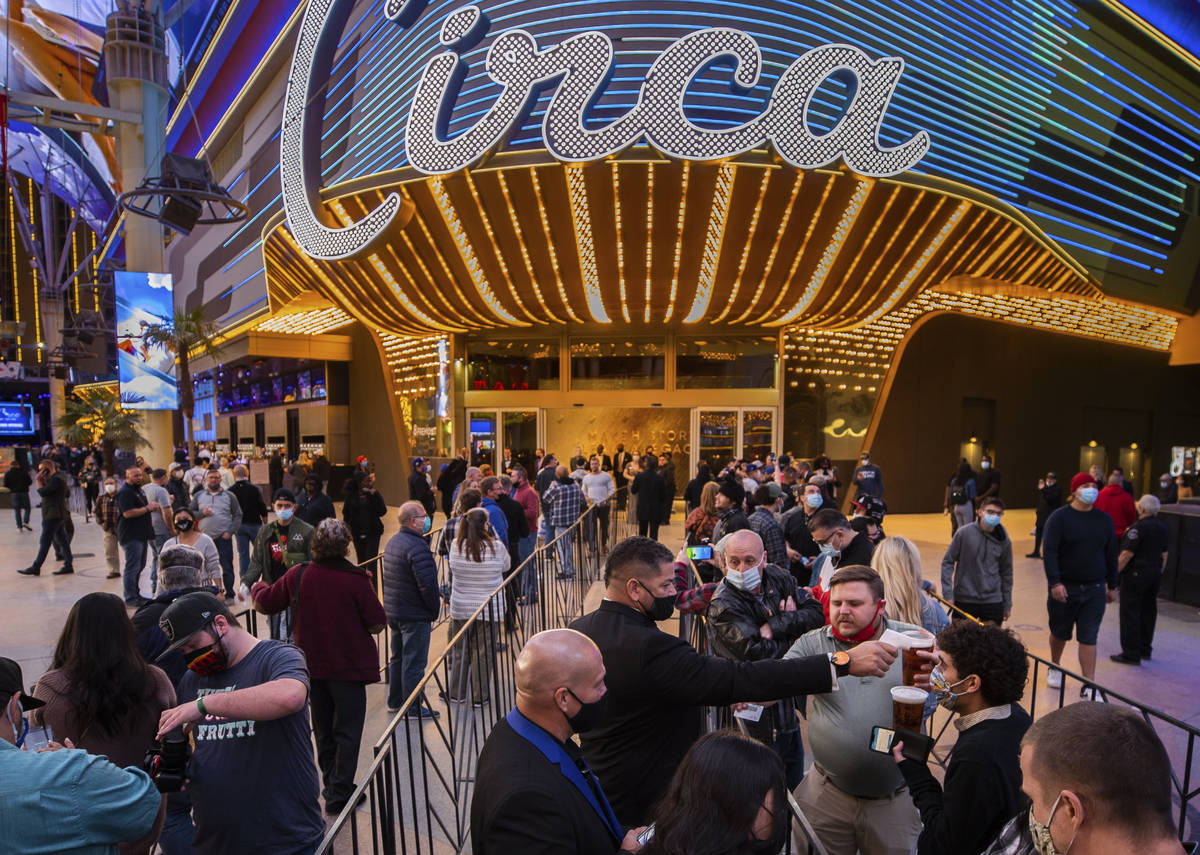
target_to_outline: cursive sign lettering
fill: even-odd
[[[427,175],[445,175],[472,166],[500,148],[543,92],[551,92],[541,131],[549,154],[564,162],[588,162],[611,156],[643,140],[665,155],[682,160],[719,161],[767,145],[794,168],[813,169],[843,161],[852,171],[869,176],[891,176],[914,167],[930,149],[930,136],[922,130],[898,147],[883,147],[878,135],[904,67],[902,58],[873,59],[854,46],[839,44],[819,46],[801,56],[779,77],[763,113],[743,125],[719,130],[698,126],[685,114],[684,97],[697,76],[717,59],[732,60],[731,89],[743,95],[760,81],[763,62],[760,46],[747,33],[727,28],[710,28],[687,34],[668,47],[652,64],[634,106],[623,116],[597,128],[584,123],[590,107],[603,92],[614,70],[615,52],[610,38],[593,30],[543,48],[527,30],[509,29],[495,38],[485,58],[485,71],[502,89],[488,111],[469,128],[450,138],[447,128],[468,68],[459,53],[488,31],[489,20],[477,6],[465,6],[445,18],[439,41],[449,48],[428,61],[414,95],[404,134],[410,166]],[[314,259],[341,259],[362,251],[383,232],[403,206],[394,193],[362,219],[344,228],[328,221],[319,200],[319,133],[324,114],[323,88],[332,68],[333,52],[354,0],[310,0],[301,26],[286,93],[281,148],[283,200],[289,228],[301,248]],[[853,96],[833,129],[821,135],[809,125],[808,114],[815,94],[826,80],[838,73],[854,76]],[[424,8],[424,0],[387,0],[383,12],[400,26],[411,26]]]

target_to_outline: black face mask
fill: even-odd
[[[584,702],[568,687],[567,692],[581,705],[581,709],[573,716],[566,716],[568,724],[575,733],[587,732],[603,725],[608,720],[608,694],[607,690],[596,702]]]
[[[657,622],[667,620],[674,612],[678,595],[674,594],[661,597],[653,597],[653,604],[648,614],[650,618]],[[641,587],[649,593],[648,589],[643,586]]]
[[[175,527],[177,530],[186,532],[192,528],[193,524],[193,520],[184,518],[175,521]]]

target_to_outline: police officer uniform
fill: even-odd
[[[1120,591],[1120,637],[1122,652],[1111,657],[1114,661],[1137,665],[1144,658],[1150,658],[1157,615],[1157,595],[1162,578],[1163,554],[1168,550],[1168,533],[1166,525],[1155,515],[1141,518],[1126,531],[1119,550],[1132,552],[1133,556],[1121,574]]]

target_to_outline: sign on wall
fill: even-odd
[[[673,159],[716,162],[767,146],[793,167],[811,169],[842,163],[859,175],[883,177],[910,170],[930,151],[930,136],[922,130],[898,146],[884,147],[879,134],[905,64],[899,56],[873,59],[859,48],[844,44],[821,45],[799,56],[778,79],[765,108],[756,118],[732,128],[701,127],[691,120],[683,106],[691,83],[720,59],[732,63],[730,90],[742,96],[759,82],[763,68],[763,52],[753,37],[739,30],[722,27],[703,29],[682,36],[659,55],[645,76],[637,101],[625,114],[603,125],[589,120],[590,110],[616,71],[614,44],[606,33],[589,30],[554,44],[540,44],[531,33],[514,27],[493,39],[486,57],[486,72],[501,92],[474,125],[448,139],[444,131],[467,67],[462,55],[486,35],[491,24],[479,6],[464,6],[444,18],[439,37],[443,50],[427,63],[412,100],[403,139],[411,166],[425,175],[449,174],[477,164],[502,146],[539,97],[550,96],[541,131],[547,151],[560,161],[582,163],[604,159],[642,141]],[[313,258],[332,260],[357,255],[382,234],[404,206],[398,194],[392,194],[362,219],[344,227],[325,221],[320,200],[320,137],[324,114],[324,95],[336,48],[354,0],[310,0],[301,25],[286,93],[281,140],[282,195],[289,228],[303,251]],[[853,77],[853,95],[833,129],[819,134],[809,123],[808,110],[819,87],[833,76]],[[384,14],[402,28],[414,25],[425,5],[424,0],[387,0]]]
[[[175,360],[177,355],[167,347],[147,342],[145,334],[149,326],[171,323],[174,316],[172,274],[117,271],[115,275],[116,323],[120,392],[123,406],[130,409],[163,410],[177,410],[178,402]]]

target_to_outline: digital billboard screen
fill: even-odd
[[[33,409],[31,405],[14,402],[0,402],[0,435],[7,436],[30,434],[34,432],[33,415]]]
[[[149,344],[145,340],[145,331],[149,326],[172,322],[174,314],[172,275],[163,273],[142,273],[118,271],[115,275],[115,285],[120,393],[123,406],[133,409],[158,410],[173,410],[177,408],[176,354],[166,346]]]

